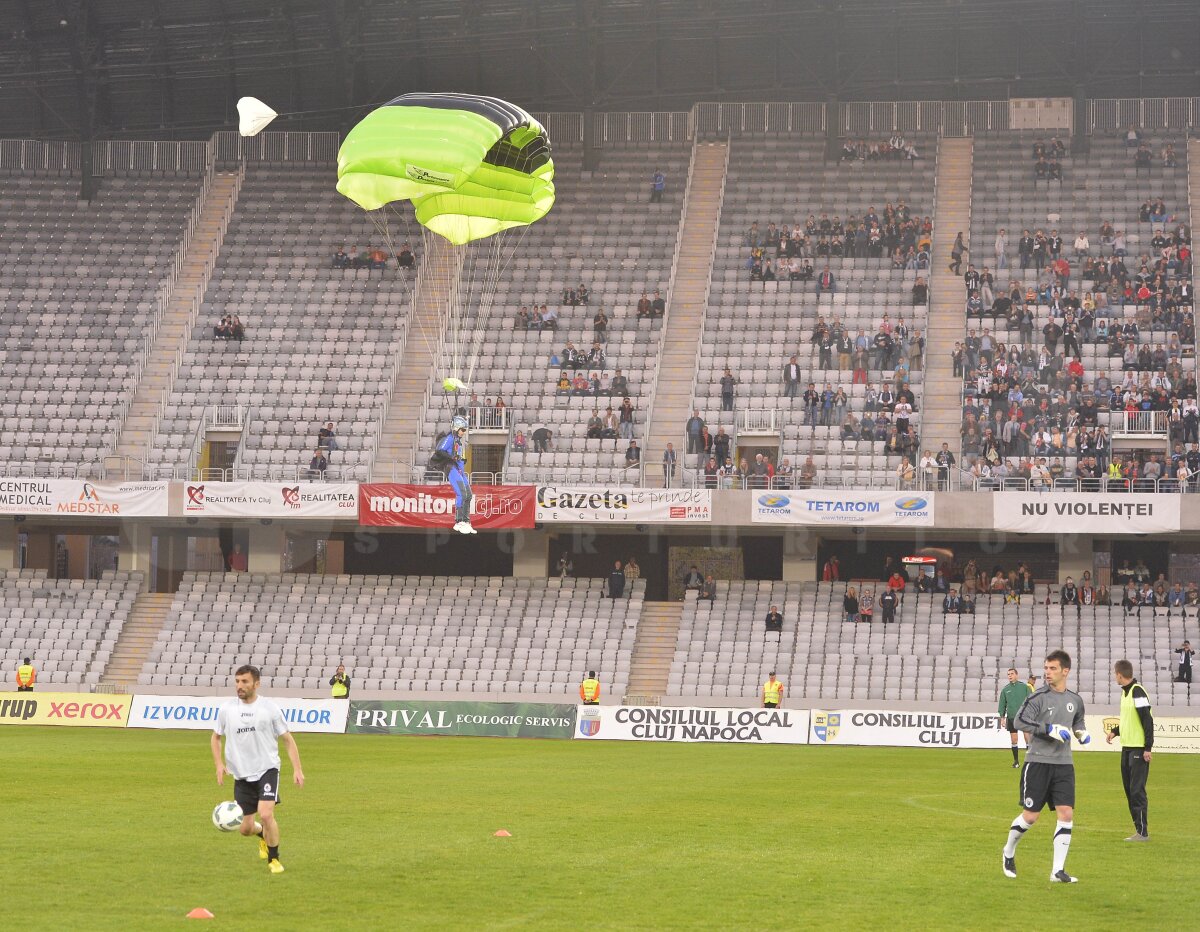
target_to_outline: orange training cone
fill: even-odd
[[[186,918],[193,919],[213,919],[215,915],[203,907],[197,907],[187,914]]]
[[[494,832],[494,837],[512,837],[508,831],[502,829]]]

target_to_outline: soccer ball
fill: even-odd
[[[232,832],[238,829],[243,818],[243,813],[239,805],[231,800],[219,804],[213,809],[212,820],[216,828],[223,832]]]

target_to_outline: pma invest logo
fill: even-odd
[[[773,510],[785,510],[790,504],[790,498],[784,495],[772,494],[759,495],[757,502],[761,508]]]
[[[895,501],[895,506],[898,510],[906,512],[914,512],[923,511],[928,508],[928,500],[918,497],[912,497],[910,498],[900,498]]]

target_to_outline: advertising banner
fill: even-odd
[[[1112,535],[1158,533],[1181,530],[1180,495],[1144,493],[999,492],[992,495],[995,529],[1029,533],[1067,533]]]
[[[47,515],[68,515],[86,517],[122,517],[135,516],[166,517],[169,512],[168,482],[103,482],[78,479],[18,478],[0,478],[0,514]]]
[[[359,485],[359,525],[451,529],[454,523],[455,495],[451,485],[428,485],[378,483]],[[473,498],[471,507],[472,525],[478,529],[532,529],[535,522],[535,494],[533,486],[481,486],[473,486]]]
[[[936,493],[911,493],[892,491],[864,491],[829,489],[779,490],[753,493],[752,521],[756,523],[849,526],[931,527],[934,523]]]
[[[134,696],[129,715],[129,727],[140,728],[212,730],[221,705],[232,700],[230,696],[159,696],[138,694]],[[272,700],[280,707],[290,731],[298,732],[344,733],[349,705],[347,700],[290,698],[271,696]]]
[[[1009,732],[1001,729],[998,715],[969,712],[941,712],[870,710],[813,710],[811,714],[811,745],[860,745],[906,747],[942,747],[988,749],[1004,749],[1010,746]]]
[[[132,696],[124,695],[103,695],[43,692],[0,694],[0,725],[45,725],[83,727],[125,727],[128,720]]]
[[[574,729],[576,706],[567,704],[436,701],[351,700],[346,733],[369,734],[476,736],[541,738],[571,738]]]
[[[334,483],[206,482],[185,484],[183,508],[186,514],[231,517],[308,518],[313,517],[356,518],[358,508],[358,485],[351,483]]]
[[[537,521],[547,523],[586,522],[630,523],[709,523],[712,519],[712,491],[696,489],[655,489],[565,486],[544,486],[537,489]]]
[[[780,709],[617,706],[579,706],[575,737],[580,739],[761,744],[804,744],[808,742],[809,711],[800,709]]]
[[[1152,749],[1154,753],[1177,753],[1200,754],[1200,717],[1162,717],[1154,715],[1154,741]],[[1120,737],[1115,737],[1110,745],[1105,739],[1113,728],[1119,726],[1119,715],[1115,714],[1086,714],[1086,727],[1093,737],[1091,744],[1082,749],[1077,743],[1072,746],[1075,750],[1120,751],[1122,746]]]

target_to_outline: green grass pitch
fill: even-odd
[[[206,732],[5,727],[0,732],[0,791],[10,822],[5,858],[7,926],[24,929],[159,929],[180,926],[187,911],[202,905],[217,915],[213,926],[259,930],[346,929],[747,929],[839,926],[846,929],[1015,928],[1067,921],[1071,929],[1186,928],[1194,921],[1200,759],[1186,756],[1156,756],[1150,778],[1152,843],[1132,846],[1116,755],[1077,755],[1078,806],[1069,869],[1082,880],[1073,887],[1049,884],[1051,823],[1047,814],[1021,843],[1015,882],[1000,872],[1000,850],[1017,806],[1016,776],[1006,752],[298,735],[308,785],[297,790],[286,763],[281,820],[283,875],[269,875],[253,841],[214,830],[209,811],[233,792],[215,785]]]

